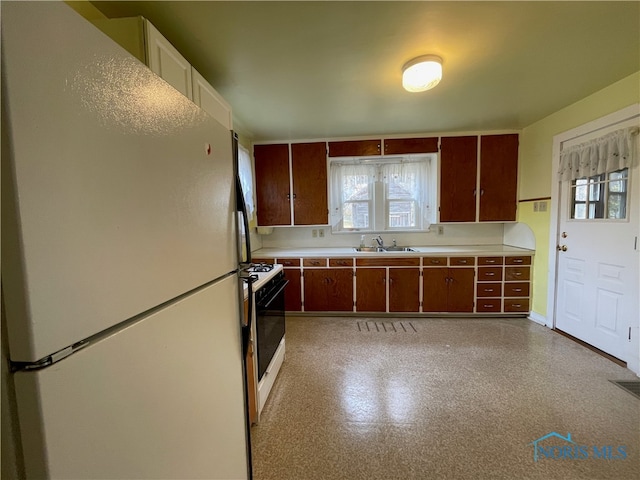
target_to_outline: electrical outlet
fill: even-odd
[[[442,226],[438,226],[437,231],[438,235],[443,235],[444,233],[444,227]]]
[[[539,212],[546,212],[547,210],[547,201],[543,201],[539,202]]]
[[[318,234],[318,230],[317,229],[313,229],[312,232],[312,236],[313,238],[317,238]]]
[[[318,230],[319,236],[319,237],[323,238],[324,236],[324,229],[320,229]]]

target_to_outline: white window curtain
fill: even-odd
[[[402,160],[390,161],[351,160],[343,161],[331,161],[330,166],[330,220],[333,230],[341,230],[343,218],[343,205],[353,193],[345,188],[345,179],[354,176],[366,176],[371,187],[375,181],[389,182],[392,178],[410,188],[412,198],[417,201],[422,219],[421,229],[428,229],[430,225],[435,201],[435,189],[431,188],[431,158],[413,159],[405,156]],[[373,194],[372,188],[369,194]]]
[[[345,191],[343,178],[353,176],[367,176],[370,185],[375,181],[377,173],[377,166],[373,164],[359,163],[353,163],[331,162],[330,167],[330,220],[333,229],[340,228],[343,218],[343,203],[348,200],[349,193]]]
[[[631,127],[612,132],[603,136],[568,148],[560,153],[559,177],[561,181],[570,181],[580,178],[589,177],[631,167],[634,163],[634,150],[635,136],[640,130],[636,127]]]
[[[247,209],[247,220],[249,221],[253,219],[255,210],[254,202],[252,165],[249,153],[244,147],[239,146],[238,151],[238,172]]]
[[[400,163],[391,163],[383,164],[381,170],[383,182],[388,183],[394,179],[397,183],[401,183],[404,187],[409,189],[411,197],[417,201],[419,210],[422,217],[422,228],[426,229],[430,227],[431,211],[431,200],[428,185],[430,185],[429,172],[430,159],[420,161],[404,161]]]

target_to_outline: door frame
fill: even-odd
[[[558,176],[558,169],[560,161],[560,148],[562,143],[640,116],[640,103],[637,103],[554,136],[553,141],[551,198],[549,244],[549,256],[547,292],[547,311],[545,325],[555,330],[556,322],[555,316],[557,304],[558,274],[557,276],[558,254],[556,247],[559,240],[558,235],[560,216],[560,208],[562,208],[561,187]],[[638,322],[632,329],[632,339],[626,349],[627,357],[627,367],[635,373],[640,376],[639,340],[640,332],[640,314]],[[640,216],[640,209],[635,209],[632,215]],[[634,168],[640,168],[639,161],[636,157]],[[640,185],[633,185],[633,188],[640,188]],[[640,269],[640,256],[639,255],[638,265]],[[635,153],[640,157],[640,151]]]

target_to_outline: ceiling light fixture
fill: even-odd
[[[415,58],[407,62],[402,68],[403,72],[402,83],[404,88],[410,92],[420,92],[428,90],[436,86],[440,81],[442,77],[442,59],[434,55],[425,55]]]

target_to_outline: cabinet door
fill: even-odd
[[[448,279],[448,268],[445,267],[441,268],[423,268],[423,301],[422,312],[447,312]]]
[[[256,186],[257,219],[260,226],[277,225],[291,225],[289,169],[289,149],[288,144],[275,144],[273,145],[258,145],[254,146]]]
[[[516,217],[517,197],[518,138],[518,134],[509,134],[505,135],[481,136],[480,191],[480,200],[479,221],[515,221]]]
[[[441,142],[441,169],[440,192],[440,222],[474,222],[476,218],[476,189],[477,167],[477,137],[473,136],[465,137],[442,137]]]
[[[292,169],[293,191],[294,225],[316,225],[328,223],[327,173],[327,158],[325,141],[315,143],[292,144]]]
[[[148,65],[151,70],[158,75],[188,98],[192,100],[192,73],[190,64],[150,22],[146,22],[147,44],[147,53]]]
[[[418,268],[389,268],[389,312],[418,312],[420,307],[419,300],[419,286],[420,272]]]
[[[329,150],[329,157],[356,156],[381,155],[381,140],[353,140],[351,141],[341,141],[329,142],[328,146]]]
[[[359,312],[386,312],[386,268],[358,268],[356,271],[356,310]]]
[[[410,138],[388,139],[384,139],[384,151],[385,155],[394,154],[431,153],[436,153],[438,150],[438,137],[429,137],[427,138]]]
[[[232,122],[232,113],[230,105],[215,90],[198,71],[192,68],[193,94],[193,102],[201,108],[230,131],[233,127]]]
[[[474,268],[450,268],[448,273],[449,277],[448,286],[448,312],[473,312],[474,304]]]
[[[324,269],[321,268],[317,269],[304,269],[304,307],[305,311],[353,311],[353,273],[352,269],[346,268],[340,268]]]
[[[298,312],[302,310],[301,271],[299,268],[284,268],[284,273],[285,277],[289,282],[285,288],[285,310],[288,312]]]

